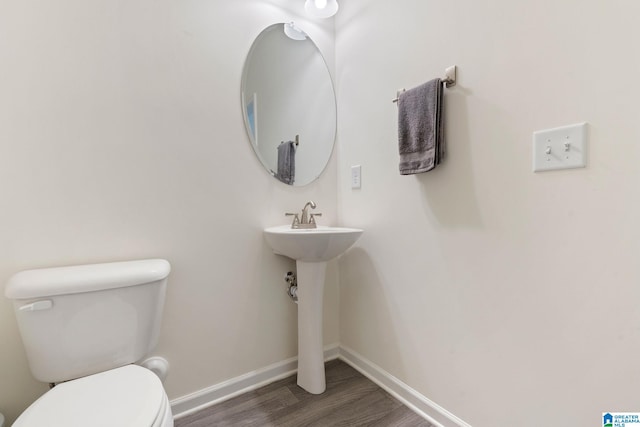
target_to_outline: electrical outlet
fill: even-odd
[[[577,168],[586,167],[587,132],[586,131],[587,123],[580,123],[572,125],[534,132],[533,135],[533,172],[539,172],[549,170]]]

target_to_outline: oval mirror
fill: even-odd
[[[280,23],[269,26],[258,35],[249,52],[244,67],[241,90],[244,121],[250,142],[258,158],[270,174],[285,184],[303,186],[317,179],[325,168],[332,153],[336,131],[336,101],[331,77],[321,52],[309,37],[292,23]]]

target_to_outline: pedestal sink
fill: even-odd
[[[323,297],[327,261],[340,255],[355,243],[363,232],[362,229],[319,226],[313,229],[292,229],[290,225],[266,228],[264,231],[265,239],[276,254],[283,255],[296,260],[298,288],[298,369],[297,384],[312,394],[322,394],[326,388],[324,365],[323,336],[322,329]]]

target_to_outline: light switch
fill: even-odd
[[[577,168],[586,167],[587,133],[586,128],[587,122],[545,130],[537,131],[533,133],[533,172],[539,172],[549,170]]]
[[[361,187],[361,166],[359,165],[355,165],[351,167],[351,188],[354,189],[360,189]]]

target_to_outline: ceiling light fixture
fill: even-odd
[[[308,15],[315,18],[328,18],[336,14],[338,10],[339,6],[336,0],[306,0],[305,5],[305,9]]]

